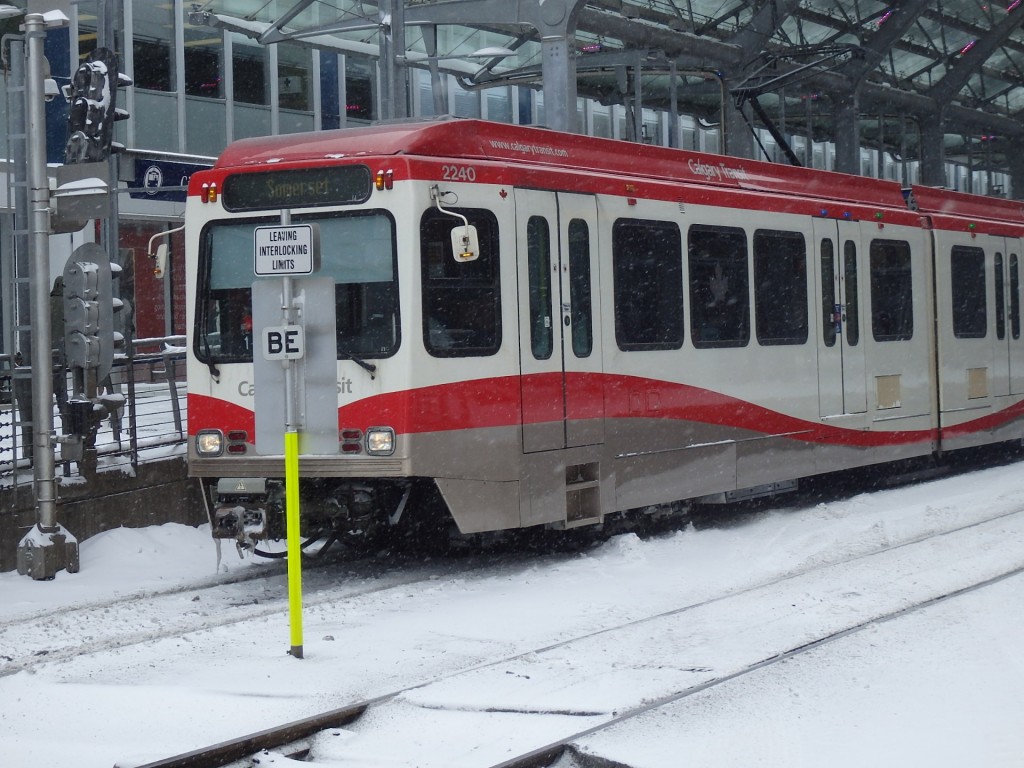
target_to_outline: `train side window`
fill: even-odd
[[[591,254],[588,223],[581,219],[574,219],[569,222],[568,233],[568,240],[570,275],[570,305],[573,353],[578,357],[583,358],[589,356],[593,348],[592,297],[590,260]]]
[[[484,209],[452,208],[477,228],[480,247],[480,258],[469,262],[456,262],[451,249],[451,231],[460,221],[431,207],[423,213],[420,227],[421,249],[421,274],[424,345],[429,354],[438,357],[487,356],[497,353],[502,341],[498,223],[493,213]]]
[[[950,263],[952,312],[953,331],[956,338],[984,338],[987,334],[987,310],[984,249],[976,247],[954,246],[951,251]]]
[[[795,345],[807,343],[808,335],[808,315],[806,247],[804,236],[797,232],[756,230],[753,237],[756,332],[758,342],[762,345]]]
[[[834,256],[834,249],[833,242],[827,238],[821,240],[820,251],[821,306],[822,334],[823,341],[826,347],[834,347],[836,340],[836,326],[834,316],[836,304]]]
[[[994,261],[995,275],[996,330],[998,339],[1003,340],[1006,336],[1006,316],[1004,258],[1002,253],[996,252]]]
[[[746,233],[740,228],[693,225],[688,232],[688,255],[691,331],[695,348],[743,347],[748,344],[750,335],[748,262]]]
[[[857,251],[855,241],[847,240],[844,244],[844,275],[845,323],[846,341],[849,346],[857,346],[859,342],[859,295],[857,261]]]
[[[615,329],[618,346],[623,350],[679,349],[683,342],[683,298],[680,230],[675,223],[632,219],[619,219],[613,224],[612,239]]]
[[[875,340],[880,342],[912,339],[913,334],[913,289],[911,251],[907,241],[873,240],[869,249],[872,334]]]
[[[550,242],[550,234],[547,220],[540,216],[531,216],[527,223],[527,251],[529,290],[529,314],[531,347],[534,359],[550,359],[553,347],[552,306],[552,288]]]
[[[1010,329],[1012,338],[1016,340],[1020,338],[1020,295],[1018,258],[1016,254],[1010,254]]]

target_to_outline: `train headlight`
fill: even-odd
[[[366,449],[368,454],[375,455],[391,455],[395,449],[395,434],[393,429],[389,427],[372,427],[367,430],[366,437]]]
[[[221,455],[224,449],[224,437],[220,430],[201,430],[196,434],[195,443],[196,453],[201,456],[217,456]]]

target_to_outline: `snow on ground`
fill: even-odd
[[[305,660],[286,655],[289,639],[280,566],[241,561],[227,552],[219,575],[208,531],[175,525],[107,532],[81,543],[82,572],[39,583],[13,573],[0,574],[0,765],[16,768],[136,765],[421,682],[750,587],[770,579],[1024,508],[1024,474],[1014,464],[916,486],[757,514],[739,525],[682,531],[644,540],[628,533],[579,554],[478,562],[473,568],[441,563],[387,566],[373,577],[347,570],[310,574],[304,616]],[[634,766],[909,766],[1018,766],[1024,764],[1024,578],[1015,577],[769,666],[583,740],[580,748]],[[579,731],[622,698],[644,697],[650,689],[708,675],[699,619],[683,619],[634,646],[527,657],[498,670],[518,697],[513,711],[483,713],[468,703],[497,688],[494,671],[479,671],[477,688],[457,683],[409,694],[373,718],[422,717],[431,701],[446,706],[456,697],[466,706],[449,711],[471,732],[529,730],[541,743],[558,737],[562,718]],[[56,617],[41,624],[58,646],[80,626],[92,645],[131,634],[139,642],[5,675],[3,661],[33,647],[46,654],[46,639],[18,634],[39,613],[63,607],[72,626]],[[780,620],[764,624],[814,623],[866,599],[854,585],[818,594],[794,581],[790,592],[768,593]],[[364,732],[369,723],[321,739],[320,754],[359,755],[350,765],[385,765]],[[386,765],[436,764],[423,750],[430,722],[424,718],[423,733],[410,732],[413,720],[400,721],[408,746]],[[965,550],[927,578],[938,582],[986,556]],[[997,571],[1000,536],[1013,548],[1020,532],[1008,523],[984,545]],[[889,598],[898,606],[901,574],[880,568],[874,579],[891,583]],[[69,609],[91,603],[110,624],[81,620]],[[554,717],[527,717],[532,695],[535,709],[557,702],[565,711]],[[253,568],[274,574],[269,580],[229,583]],[[527,685],[531,665],[546,680],[542,697]],[[671,664],[641,663],[656,648],[675,657]],[[221,623],[228,610],[252,613],[248,622]],[[633,659],[628,666],[604,666],[611,652]],[[488,765],[483,755],[461,755],[459,765]],[[747,611],[732,618],[739,627],[750,618]]]
[[[581,750],[640,768],[676,768],[693,765],[720,768],[798,767],[861,768],[865,766],[969,766],[1004,768],[1024,766],[1024,657],[1020,648],[1024,633],[1024,578],[1018,577],[975,593],[877,627],[707,691],[582,741]]]

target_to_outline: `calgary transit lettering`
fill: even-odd
[[[688,163],[689,168],[694,175],[702,177],[709,181],[714,180],[718,181],[729,180],[744,180],[748,178],[747,172],[741,168],[731,168],[722,163],[716,165],[712,165],[698,160],[690,159]]]

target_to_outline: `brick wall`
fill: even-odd
[[[121,294],[131,299],[133,289],[135,312],[135,338],[161,337],[167,335],[165,327],[165,280],[171,280],[172,336],[185,334],[185,275],[184,232],[175,233],[167,238],[154,241],[154,248],[164,241],[170,244],[169,261],[164,279],[158,279],[153,274],[154,261],[147,256],[148,240],[155,234],[174,228],[174,224],[165,222],[149,223],[120,222],[120,243],[122,251],[130,251],[131,268],[124,271],[133,273],[122,277]]]

